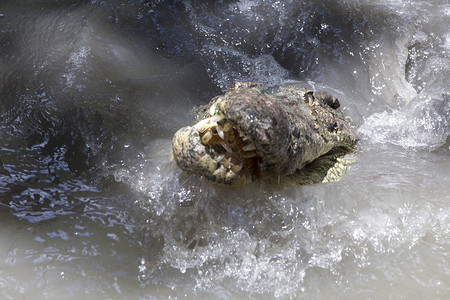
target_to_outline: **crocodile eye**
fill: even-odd
[[[337,98],[331,97],[330,96],[330,100],[327,103],[330,107],[334,109],[338,109],[340,106],[339,100]]]

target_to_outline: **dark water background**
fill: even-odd
[[[113,299],[202,298],[215,299],[260,298],[351,299],[374,298],[448,298],[450,293],[450,5],[444,0],[410,1],[385,0],[367,1],[267,1],[257,0],[237,1],[59,0],[0,0],[0,299]],[[170,159],[171,137],[178,128],[192,123],[194,108],[226,90],[238,80],[261,82],[270,90],[289,84],[327,90],[340,98],[343,112],[353,120],[361,139],[354,164],[340,182],[295,188],[254,184],[244,188],[232,189],[212,185],[197,177],[181,173]]]

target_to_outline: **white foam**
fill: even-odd
[[[449,117],[450,111],[450,103],[448,97],[439,99],[435,98],[422,97],[418,97],[408,105],[398,110],[394,110],[390,112],[385,111],[380,113],[373,114],[366,119],[363,125],[359,128],[359,132],[368,140],[373,143],[382,144],[392,144],[408,148],[433,150],[444,144],[450,132],[450,121]]]

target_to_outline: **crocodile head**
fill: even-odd
[[[197,113],[197,124],[180,129],[173,138],[173,153],[175,161],[184,170],[199,174],[214,182],[233,185],[243,185],[262,177],[293,175],[314,160],[338,147],[352,147],[356,141],[347,121],[336,114],[335,109],[339,106],[339,102],[328,94],[320,92],[315,98],[313,92],[293,87],[286,88],[275,94],[267,94],[259,84],[248,82],[237,84],[225,94],[214,98],[210,103],[200,108]]]

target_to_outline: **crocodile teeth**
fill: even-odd
[[[223,114],[216,112],[214,104],[210,109],[211,117],[205,119],[194,125],[194,128],[198,130],[201,135],[201,142],[206,146],[221,146],[225,152],[219,150],[221,154],[217,156],[215,160],[220,167],[214,172],[218,174],[217,176],[233,176],[239,173],[244,168],[253,170],[254,175],[255,174],[259,173],[257,169],[258,167],[254,160],[250,160],[257,157],[255,144],[251,141],[250,137],[240,132],[227,120]]]
[[[225,140],[225,134],[223,129],[222,126],[218,125],[216,126],[216,130],[219,136],[222,140]]]
[[[242,135],[242,137],[240,133],[239,135],[240,135],[243,141],[250,141],[250,137],[247,135]]]
[[[211,140],[213,136],[211,132],[209,131],[208,131],[204,133],[202,137],[202,141],[204,144],[208,144],[210,140]]]
[[[256,152],[254,151],[247,151],[243,153],[242,156],[244,158],[252,158],[257,156]]]
[[[222,141],[220,143],[225,150],[229,153],[233,153],[233,151],[231,147],[226,143],[226,142]]]
[[[256,147],[253,143],[249,143],[251,144],[248,144],[242,147],[242,150],[246,152],[255,150],[256,148]]]
[[[236,165],[232,163],[230,165],[231,171],[233,171],[235,173],[239,173],[243,167],[243,164]]]
[[[211,105],[211,106],[209,110],[209,114],[212,116],[214,116],[216,108],[216,105],[215,104]]]
[[[210,122],[210,119],[209,118],[207,119],[202,120],[194,125],[194,128],[198,130],[200,132],[204,131],[205,126]]]
[[[230,171],[232,169],[230,168],[234,165],[231,163],[231,156],[227,161],[227,167]]]
[[[218,122],[224,119],[225,117],[224,115],[218,114],[219,115],[214,115],[211,119],[212,122]]]

